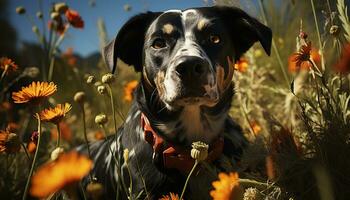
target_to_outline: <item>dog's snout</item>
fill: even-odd
[[[209,63],[205,60],[199,57],[193,56],[187,56],[183,58],[182,58],[176,67],[176,71],[182,79],[187,79],[198,78],[202,77],[207,74],[207,73],[209,70]]]

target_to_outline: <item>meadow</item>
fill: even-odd
[[[320,199],[324,200],[349,199],[350,173],[350,104],[350,25],[349,10],[350,2],[346,0],[316,0],[294,1],[261,0],[253,1],[218,0],[213,2],[203,1],[203,6],[213,4],[238,6],[257,18],[273,30],[272,56],[267,57],[259,44],[255,45],[233,65],[235,90],[230,116],[240,125],[249,143],[237,168],[228,173],[217,173],[218,177],[214,182],[210,195],[215,200],[243,199],[247,200],[270,199]],[[117,67],[118,74],[111,74],[99,52],[88,57],[82,57],[74,51],[74,47],[62,50],[61,45],[67,34],[73,29],[79,29],[84,33],[84,16],[79,15],[79,8],[71,8],[68,3],[56,2],[50,10],[37,10],[36,16],[30,16],[27,9],[21,5],[9,12],[15,12],[31,24],[33,33],[37,36],[37,43],[27,43],[22,49],[13,49],[10,26],[1,36],[0,57],[0,199],[77,199],[77,194],[71,190],[71,186],[79,186],[79,181],[88,174],[93,164],[88,156],[79,154],[71,150],[79,145],[105,139],[109,135],[113,135],[124,120],[133,99],[133,91],[136,87],[140,76],[132,68],[121,62]],[[104,185],[92,179],[87,188],[82,188],[85,199],[100,199]],[[105,22],[101,19],[98,24],[100,46],[104,46],[110,38],[106,37]],[[180,199],[181,194],[164,194],[163,200],[171,200]],[[128,150],[122,155],[124,163],[128,160]],[[38,18],[43,23],[35,24],[31,18]],[[128,12],[131,8],[126,4],[123,9]],[[44,17],[43,13],[49,13],[50,19]],[[130,195],[129,199],[139,199]]]

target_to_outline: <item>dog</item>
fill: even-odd
[[[209,145],[208,156],[206,160],[200,163],[191,177],[183,199],[210,199],[209,193],[212,188],[211,182],[217,179],[217,173],[222,171],[227,172],[238,169],[238,163],[247,142],[242,133],[240,126],[235,123],[228,114],[234,93],[234,86],[232,82],[233,70],[233,64],[256,42],[260,42],[266,53],[270,55],[272,35],[271,29],[261,23],[240,9],[235,7],[215,6],[195,8],[183,10],[170,10],[163,12],[149,12],[136,15],[124,24],[115,38],[104,49],[103,56],[109,68],[115,73],[118,60],[122,60],[127,64],[134,67],[135,71],[141,73],[140,83],[134,93],[134,100],[124,123],[118,130],[116,135],[90,145],[91,157],[95,163],[91,173],[92,177],[104,186],[104,193],[102,199],[125,199],[131,195],[133,199],[158,199],[170,193],[181,194],[186,178],[194,163],[194,159],[190,157],[191,143],[201,141]],[[84,187],[91,181],[87,176],[82,182]],[[127,154],[126,161],[123,157],[123,152]],[[86,151],[86,147],[79,150]]]

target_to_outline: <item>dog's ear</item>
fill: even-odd
[[[221,17],[225,24],[229,29],[235,50],[235,54],[236,60],[251,47],[255,42],[259,41],[267,54],[270,55],[271,49],[272,36],[272,32],[270,28],[261,23],[256,19],[250,16],[242,10],[238,8],[232,7],[218,6],[213,8],[217,10],[218,13]]]
[[[102,54],[106,64],[111,70],[113,74],[116,70],[117,62],[118,58],[122,60],[129,65],[133,65],[136,71],[142,71],[142,53],[146,31],[155,18],[159,16],[162,13],[146,12],[135,16],[128,20],[122,27],[119,31],[116,37],[103,49]]]

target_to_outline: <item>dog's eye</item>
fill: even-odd
[[[154,40],[152,46],[154,49],[160,49],[166,47],[166,43],[164,39],[158,38]]]
[[[211,43],[216,44],[220,43],[221,40],[219,36],[217,35],[210,35],[209,39]]]

